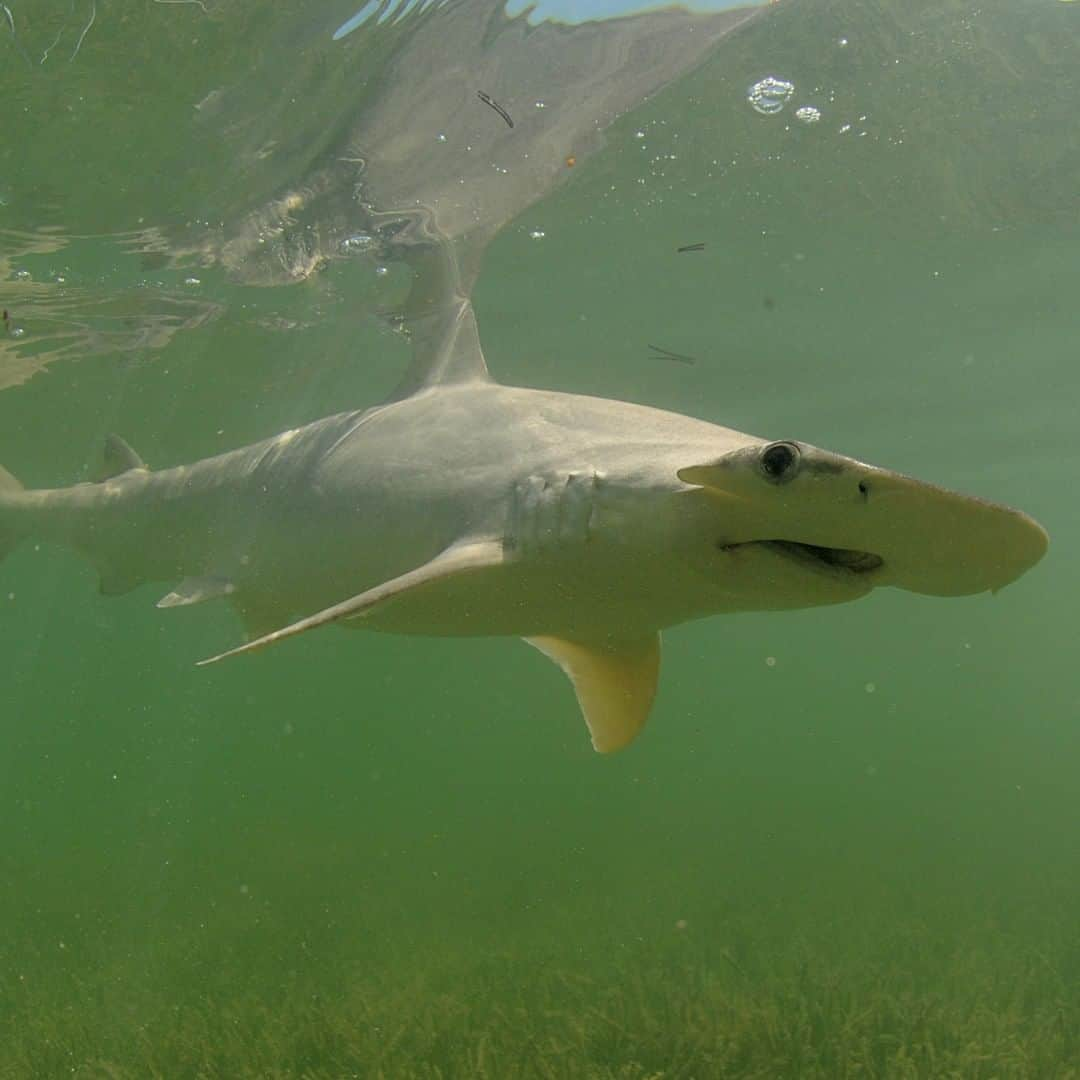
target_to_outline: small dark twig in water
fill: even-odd
[[[703,241],[690,244],[677,248],[677,253],[694,252],[703,251],[706,245]]]
[[[507,111],[487,94],[479,89],[476,93],[478,98],[498,113],[504,119],[506,123],[511,129],[515,126],[511,117]]]
[[[744,978],[748,977],[746,972],[726,950],[720,950],[721,957],[740,975]]]
[[[677,353],[651,343],[647,346],[660,356],[667,359],[689,365],[693,365],[697,362],[695,358],[684,354]]]

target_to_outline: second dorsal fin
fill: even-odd
[[[100,482],[111,479],[133,469],[147,469],[146,465],[138,453],[123,439],[118,435],[110,433],[105,439],[102,461],[94,475],[94,480]]]

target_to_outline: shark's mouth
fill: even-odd
[[[828,547],[793,541],[776,539],[751,541],[719,545],[720,550],[729,551],[745,547],[757,547],[764,548],[818,570],[824,570],[845,576],[870,573],[884,565],[884,559],[875,553],[852,549]]]
[[[758,541],[764,546],[788,556],[835,570],[855,574],[863,574],[880,568],[885,561],[878,555],[870,552],[850,549],[827,547],[785,540]]]

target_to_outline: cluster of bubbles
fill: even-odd
[[[748,91],[747,99],[752,108],[761,115],[775,115],[782,111],[794,93],[795,88],[793,83],[770,75],[753,84]]]
[[[339,249],[342,254],[347,255],[352,255],[359,254],[368,250],[374,246],[374,238],[368,234],[364,233],[356,233],[341,240],[339,244]]]
[[[375,237],[365,232],[358,232],[341,239],[338,243],[337,248],[339,253],[344,256],[355,256],[374,251],[378,245]],[[375,266],[374,273],[379,277],[387,277],[390,271],[388,266],[381,264]]]
[[[770,116],[781,113],[794,95],[795,87],[792,82],[770,75],[753,84],[748,90],[747,100],[753,109],[761,115]],[[804,105],[795,110],[795,117],[803,123],[813,124],[821,121],[821,111],[812,105]]]

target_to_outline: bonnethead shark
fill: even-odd
[[[1018,510],[956,493],[792,439],[770,440],[670,412],[615,400],[499,385],[488,374],[470,301],[459,295],[432,313],[401,392],[377,407],[334,415],[246,447],[190,464],[154,472],[119,438],[109,439],[104,479],[55,490],[25,490],[6,472],[0,484],[0,555],[28,536],[69,545],[97,564],[103,593],[116,594],[150,581],[179,582],[157,602],[164,609],[227,595],[246,624],[250,641],[211,660],[253,651],[330,623],[410,635],[521,636],[554,660],[569,675],[597,751],[625,748],[643,727],[657,691],[662,629],[723,612],[804,608],[852,601],[882,586],[945,597],[997,591],[1041,559],[1049,541],[1039,524]]]
[[[571,680],[596,749],[606,753],[629,745],[646,721],[657,689],[662,629],[723,612],[803,608],[852,601],[882,586],[947,597],[998,590],[1039,561],[1048,546],[1043,528],[1020,511],[950,492],[792,439],[769,440],[678,414],[619,401],[498,385],[487,372],[470,298],[485,247],[500,228],[560,182],[614,118],[697,63],[720,40],[761,12],[747,7],[708,16],[653,12],[603,27],[529,27],[488,0],[465,0],[420,20],[389,81],[324,167],[250,216],[218,253],[222,263],[247,280],[303,277],[359,222],[386,257],[408,261],[416,275],[404,310],[413,342],[413,363],[393,397],[375,408],[341,413],[197,463],[152,472],[122,439],[110,437],[100,480],[55,490],[26,490],[0,469],[0,557],[29,536],[69,545],[93,560],[107,595],[156,581],[173,583],[157,606],[169,608],[227,596],[247,627],[249,642],[211,660],[255,650],[329,623],[411,635],[521,636],[559,664]],[[200,104],[208,119],[242,131],[226,96]],[[476,98],[499,97],[498,117]],[[259,127],[253,160],[266,157]]]

